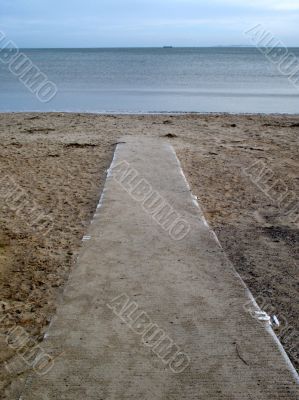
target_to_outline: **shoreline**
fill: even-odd
[[[198,197],[206,219],[216,234],[227,255],[262,309],[279,318],[281,328],[276,332],[295,367],[299,369],[297,344],[299,339],[298,304],[293,302],[299,283],[296,261],[298,245],[298,226],[288,218],[287,210],[275,198],[271,200],[246,172],[256,162],[261,162],[273,173],[272,184],[281,179],[291,193],[298,195],[298,149],[299,115],[269,114],[190,113],[184,114],[121,114],[18,112],[12,113],[0,113],[0,166],[2,176],[11,176],[28,197],[34,201],[53,218],[54,224],[49,235],[42,236],[33,231],[27,223],[1,200],[0,215],[0,288],[2,295],[0,301],[1,311],[11,314],[11,321],[21,326],[36,340],[41,341],[49,323],[70,271],[74,267],[82,238],[91,219],[103,187],[106,171],[112,160],[115,144],[123,134],[161,137],[170,142],[174,147],[193,194]],[[28,372],[25,368],[20,374],[8,374],[5,369],[0,370],[0,388],[15,392]],[[13,359],[15,354],[1,342],[1,361]]]
[[[100,112],[78,111],[0,111],[0,115],[13,114],[50,114],[48,115],[57,114],[64,114],[91,115],[89,116],[96,115],[107,116],[111,115],[128,116],[138,116],[142,115],[146,116],[151,115],[161,116],[165,115],[182,116],[194,115],[203,116],[217,116],[215,115],[224,116],[253,116],[285,117],[299,117],[299,113],[245,113],[235,112],[237,113],[229,112],[201,112],[191,111],[185,112],[181,111],[175,112],[166,112],[161,111],[153,112],[142,112],[144,111],[136,112],[117,112],[119,111],[111,112],[106,111]]]

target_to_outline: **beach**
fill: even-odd
[[[36,342],[41,342],[60,299],[70,271],[75,265],[82,240],[96,208],[116,144],[123,135],[135,135],[161,137],[174,147],[192,191],[202,208],[206,219],[215,232],[228,257],[251,291],[262,309],[279,320],[276,332],[295,367],[299,369],[298,356],[299,325],[298,318],[299,304],[293,301],[297,294],[299,279],[296,265],[298,254],[298,149],[299,115],[183,114],[113,115],[62,113],[2,113],[0,117],[0,159],[2,187],[14,186],[14,193],[1,192],[0,223],[0,270],[1,310],[3,315],[10,315],[3,322],[4,333],[13,326],[21,326]],[[12,393],[17,393],[30,368],[24,364],[23,370],[0,369],[0,388],[6,398]],[[27,208],[13,201],[16,192],[50,222],[44,231],[40,231]],[[5,335],[0,336],[1,364],[16,358],[14,350],[6,344]]]

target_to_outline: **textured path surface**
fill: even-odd
[[[172,146],[156,139],[130,137],[122,139],[117,148],[100,203],[83,245],[79,259],[66,287],[63,299],[42,347],[55,358],[53,366],[46,375],[33,374],[21,399],[32,400],[95,399],[99,400],[144,399],[148,400],[163,399],[203,399],[251,400],[298,399],[299,393],[295,374],[269,327],[252,316],[257,309],[249,297],[247,290],[225,257],[214,236],[207,226],[182,174]]]

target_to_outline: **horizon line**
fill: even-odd
[[[213,45],[191,46],[177,46],[173,45],[155,46],[106,46],[96,47],[92,46],[84,47],[83,46],[77,47],[66,47],[68,46],[58,47],[54,46],[48,47],[24,47],[20,46],[19,49],[29,50],[34,49],[38,50],[41,49],[54,49],[52,50],[65,49],[162,49],[166,50],[187,48],[245,48],[259,48],[259,46],[249,45],[243,45]],[[295,45],[289,46],[285,45],[286,48],[299,48],[299,45],[293,46]],[[272,46],[260,46],[264,48],[272,48]]]

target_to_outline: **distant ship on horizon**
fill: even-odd
[[[174,47],[170,45],[169,45],[163,46],[164,49],[169,49]]]

